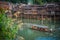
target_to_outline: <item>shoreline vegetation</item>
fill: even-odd
[[[16,22],[11,18],[6,17],[4,10],[0,8],[0,40],[13,40],[16,36],[16,35],[18,32],[18,26],[17,22]]]

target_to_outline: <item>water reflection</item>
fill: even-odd
[[[20,36],[25,39],[24,40],[37,40],[40,39],[40,36],[42,38],[41,40],[43,40],[43,38],[47,40],[48,37],[48,40],[55,40],[53,37],[56,37],[56,35],[54,34],[54,32],[51,33],[50,32],[42,32],[42,31],[32,30],[32,29],[29,29],[29,27],[31,27],[30,25],[28,25],[29,22],[26,22],[27,23],[27,25],[25,24],[25,20],[23,21],[23,24],[20,29],[19,29],[18,34]],[[27,20],[26,20],[27,21]],[[31,23],[31,22],[30,23]],[[44,37],[45,37],[45,38]]]
[[[56,38],[54,37],[38,37],[34,40],[56,40]]]
[[[37,37],[44,37],[53,36],[53,33],[43,32],[35,30],[32,30],[28,28],[27,29],[27,25],[23,25],[21,31],[20,29],[18,35],[19,35],[25,38],[25,40],[33,40]],[[22,31],[22,29],[23,29],[23,30]]]

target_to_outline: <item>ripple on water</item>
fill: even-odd
[[[38,37],[34,40],[56,40],[56,38],[54,37]]]

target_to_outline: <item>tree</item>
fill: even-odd
[[[35,3],[33,4],[41,4],[41,5],[47,2],[47,3],[52,2],[56,2],[56,3],[60,2],[60,0],[31,0]],[[27,3],[29,1],[27,0],[0,0],[1,1],[6,1],[14,3]]]
[[[33,0],[34,2],[34,4],[41,4],[41,5],[45,2],[42,0]]]
[[[60,0],[45,0],[48,2],[60,2]]]
[[[16,36],[17,31],[18,33],[18,27],[16,22],[13,22],[11,18],[6,17],[5,12],[4,10],[0,8],[0,40],[13,40]]]

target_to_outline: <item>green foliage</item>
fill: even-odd
[[[38,4],[43,5],[44,3],[44,1],[42,0],[33,0],[34,2],[34,4]]]
[[[47,2],[47,3],[50,2],[58,2],[56,3],[60,2],[60,0],[31,0],[35,3],[33,4],[38,4],[42,5]],[[28,0],[4,0],[6,1],[14,3],[28,3]]]
[[[46,0],[46,2],[60,2],[60,0]]]
[[[6,17],[5,13],[3,9],[0,9],[0,40],[11,40],[15,38],[16,36],[16,34],[18,31],[17,23],[12,21],[12,19],[7,17]]]

